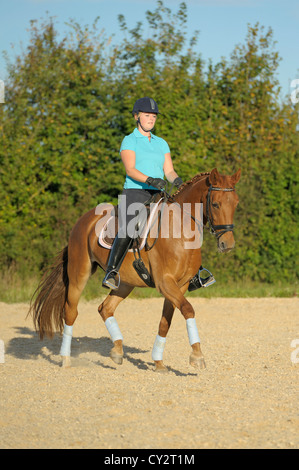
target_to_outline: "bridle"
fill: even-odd
[[[231,231],[233,232],[234,224],[214,225],[211,207],[211,191],[218,191],[231,192],[236,190],[233,188],[225,188],[213,187],[211,183],[208,192],[206,202],[206,215],[208,226],[209,224],[210,233],[215,236],[217,240],[225,233]],[[163,205],[169,201],[174,202],[173,197],[172,199],[171,193],[173,186],[173,182],[171,187],[170,192],[162,191],[164,200]],[[162,211],[160,211],[159,214],[160,215],[159,219],[158,234],[152,246],[148,247],[147,246],[147,250],[151,249],[155,244],[158,238],[161,226],[161,215]],[[191,214],[190,213],[191,218],[196,222],[200,222]],[[145,204],[151,202],[152,196]]]
[[[211,183],[208,191],[206,203],[206,214],[208,225],[209,223],[210,233],[212,234],[218,239],[225,233],[231,231],[233,231],[234,225],[235,224],[218,225],[214,225],[211,207],[211,191],[221,191],[230,192],[236,190],[233,188],[223,188],[213,187]]]

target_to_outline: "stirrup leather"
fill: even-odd
[[[188,291],[193,291],[202,287],[208,287],[216,282],[216,281],[214,277],[210,271],[205,268],[201,266],[199,269],[198,273],[190,280],[189,284]],[[204,271],[208,273],[208,277],[201,277],[200,274]]]

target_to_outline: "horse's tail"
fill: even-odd
[[[28,314],[32,315],[35,328],[39,333],[40,339],[42,339],[45,335],[51,338],[53,338],[54,328],[62,333],[64,321],[64,307],[67,300],[69,279],[67,274],[68,252],[68,247],[66,246],[58,255],[52,264],[44,274],[37,288],[32,297]]]

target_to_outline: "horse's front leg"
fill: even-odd
[[[189,358],[189,362],[193,367],[201,369],[205,369],[206,367],[204,358],[201,349],[200,344],[200,340],[196,323],[195,318],[187,318],[186,323],[189,342],[192,348],[192,351]]]
[[[165,275],[160,286],[161,291],[165,297],[167,299],[176,307],[180,310],[186,321],[187,332],[190,345],[191,345],[192,351],[189,358],[189,362],[193,367],[203,369],[206,367],[200,344],[200,340],[195,319],[195,313],[193,308],[189,301],[183,295],[187,288],[188,287],[180,289],[174,280],[170,275]]]

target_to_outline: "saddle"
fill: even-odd
[[[150,198],[145,205],[145,210],[139,214],[136,225],[136,229],[140,235],[135,238],[128,251],[133,252],[135,257],[133,262],[133,266],[140,278],[150,287],[155,287],[155,284],[142,259],[140,253],[143,248],[146,252],[152,249],[159,235],[160,227],[160,221],[161,209],[164,199],[163,194],[159,193]],[[118,206],[111,206],[105,208],[106,215],[102,222],[100,221],[97,229],[99,244],[107,249],[111,249],[115,237],[118,231]],[[207,287],[217,282],[211,272],[200,266],[199,271],[190,281],[188,289],[191,292],[202,287]],[[154,226],[155,239],[151,246],[148,245],[148,238],[149,234]]]
[[[145,210],[139,213],[136,225],[136,232],[138,235],[134,240],[133,244],[129,251],[133,253],[136,249],[140,250],[144,249],[147,251],[153,247],[149,247],[147,240],[150,231],[155,225],[159,217],[159,209],[163,200],[163,196],[159,193],[152,196],[145,204]],[[110,213],[106,215],[106,221],[99,232],[99,244],[107,249],[111,249],[114,239],[118,232],[118,206],[111,206]],[[158,237],[158,231],[155,229],[156,234]]]
[[[159,193],[152,196],[145,204],[145,209],[139,213],[135,229],[138,235],[133,241],[128,251],[133,252],[135,257],[133,262],[133,266],[140,278],[150,287],[155,287],[155,284],[142,259],[140,253],[143,248],[146,252],[152,249],[159,235],[160,223],[160,219],[161,211],[160,210],[164,197]],[[115,237],[118,231],[118,206],[112,206],[108,215],[107,213],[108,219],[103,225],[99,233],[99,244],[105,248],[111,249]],[[152,236],[152,230],[154,227],[155,239],[150,247],[147,242],[150,231]]]

